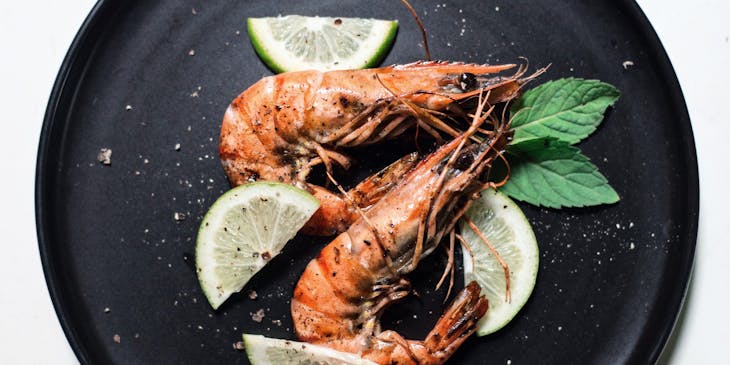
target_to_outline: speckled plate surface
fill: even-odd
[[[194,237],[205,210],[228,186],[216,154],[221,116],[230,101],[246,87],[271,72],[257,59],[245,32],[245,17],[293,14],[398,18],[401,26],[394,46],[384,63],[407,63],[423,57],[418,28],[399,1],[373,3],[348,1],[127,1],[103,0],[98,3],[70,49],[51,96],[40,143],[36,188],[38,233],[43,264],[52,299],[69,340],[82,363],[105,364],[175,363],[180,364],[248,363],[245,354],[232,348],[243,332],[292,339],[288,306],[292,288],[304,265],[326,241],[301,236],[246,287],[259,295],[254,301],[243,293],[232,297],[217,313],[210,309],[199,288],[193,267]],[[698,202],[697,167],[691,128],[678,84],[663,49],[637,5],[631,1],[462,1],[414,2],[428,30],[433,58],[488,63],[514,62],[525,56],[534,67],[553,64],[542,80],[573,76],[602,79],[615,85],[624,93],[599,130],[579,146],[609,179],[622,198],[619,204],[588,209],[552,210],[523,206],[537,233],[541,254],[540,272],[533,296],[511,325],[491,336],[470,339],[452,360],[451,364],[514,363],[651,363],[658,357],[676,319],[691,272],[697,224]],[[443,293],[431,290],[445,261],[444,254],[435,254],[411,277],[420,295],[390,309],[383,322],[412,338],[422,338],[442,310]],[[360,157],[378,153],[382,162],[403,152],[403,146],[360,152]],[[361,159],[355,170],[360,177],[378,166],[373,160]],[[112,149],[111,165],[99,164],[97,156],[102,148]],[[261,308],[265,315],[259,324],[251,316]]]

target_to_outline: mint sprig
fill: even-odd
[[[620,94],[612,85],[595,80],[567,78],[548,82],[528,91],[514,103],[510,111],[514,137],[507,149],[511,170],[510,180],[501,190],[515,199],[535,205],[553,208],[590,206],[614,203],[620,198],[594,164],[573,145],[581,141],[595,131],[602,121],[606,109],[615,103]]]
[[[553,137],[573,144],[582,140],[595,131],[602,120],[607,107],[615,103],[620,94],[616,88],[609,84],[594,80],[589,80],[577,78],[565,78],[548,82],[526,92],[511,108],[512,120],[512,127],[515,131],[514,143],[532,138]]]
[[[544,137],[537,139],[526,140],[510,146],[511,177],[508,183],[503,187],[501,191],[519,200],[546,207],[553,208],[590,206],[617,202],[620,198],[613,188],[609,185],[607,180],[580,150],[566,142],[549,137]]]

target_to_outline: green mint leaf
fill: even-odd
[[[512,126],[515,132],[514,137],[514,143],[529,139],[547,137],[553,137],[571,144],[575,144],[594,132],[603,119],[605,110],[619,98],[620,94],[616,88],[609,84],[594,80],[589,80],[577,78],[564,78],[545,83],[528,91],[511,106]]]
[[[580,207],[614,203],[619,200],[619,196],[609,184],[607,180],[580,150],[566,142],[551,138],[524,140],[508,147],[511,175],[507,184],[501,188],[501,191],[518,200],[533,204],[552,208],[573,207]]]

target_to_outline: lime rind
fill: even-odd
[[[331,70],[354,69],[373,67],[380,63],[391,47],[397,34],[398,22],[389,20],[354,18],[312,17],[290,15],[285,17],[247,18],[247,30],[254,49],[264,63],[276,73],[291,71],[312,70],[326,71]],[[335,21],[340,23],[336,26],[331,26]]]
[[[502,328],[513,319],[530,297],[536,281],[539,264],[539,251],[534,233],[529,222],[519,207],[508,196],[493,189],[482,191],[482,197],[474,202],[466,214],[480,229],[508,265],[510,272],[510,302],[506,301],[505,290],[506,286],[503,268],[486,245],[465,222],[461,222],[462,235],[469,244],[473,256],[466,250],[462,250],[465,282],[476,280],[489,300],[489,309],[477,326],[477,336],[483,336],[492,333]]]
[[[362,358],[354,354],[338,351],[327,347],[300,342],[271,338],[259,335],[244,334],[242,335],[245,350],[250,361],[254,365],[266,365],[270,364],[285,365],[313,364],[344,365],[377,365],[373,362]]]
[[[201,222],[196,241],[196,269],[200,285],[211,306],[216,309],[232,294],[241,290],[250,279],[274,257],[280,253],[285,244],[295,236],[298,231],[319,207],[319,201],[310,194],[289,184],[270,182],[257,182],[239,186],[230,190],[217,199],[209,209]]]

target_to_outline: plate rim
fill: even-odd
[[[688,251],[680,269],[683,279],[679,290],[673,293],[673,300],[671,304],[672,320],[665,321],[659,337],[653,344],[647,360],[651,363],[657,363],[675,329],[684,306],[692,277],[694,267],[698,228],[700,203],[699,176],[696,147],[691,121],[681,87],[670,59],[658,35],[643,11],[635,0],[626,0],[623,5],[629,11],[629,15],[635,23],[641,30],[647,44],[650,48],[647,52],[657,57],[660,69],[658,74],[668,76],[663,78],[677,118],[680,120],[687,154],[683,154],[685,164],[690,168],[686,171],[686,178],[688,194],[686,204],[688,208],[687,232],[686,241]]]
[[[66,125],[67,111],[73,108],[76,84],[83,78],[87,64],[84,60],[94,53],[96,42],[105,36],[106,20],[122,8],[123,2],[112,0],[98,0],[85,19],[71,43],[54,82],[44,116],[39,140],[36,164],[34,197],[35,201],[36,231],[41,262],[47,287],[53,306],[66,338],[81,364],[95,363],[93,353],[73,326],[58,269],[53,259],[52,240],[48,225],[48,203],[45,199],[50,190],[45,178],[52,173],[47,166],[52,159],[54,137],[63,137],[62,131]],[[690,118],[680,84],[668,55],[651,23],[635,0],[622,0],[615,5],[624,9],[629,20],[639,28],[641,36],[649,47],[646,52],[656,59],[659,67],[658,74],[662,75],[668,99],[673,102],[671,106],[680,125],[684,144],[682,156],[687,167],[684,178],[687,184],[687,194],[685,204],[688,208],[686,224],[686,236],[679,241],[685,244],[686,254],[680,263],[679,271],[682,282],[678,284],[679,290],[672,292],[668,310],[674,317],[670,320],[662,321],[655,340],[649,344],[646,360],[655,364],[667,346],[679,320],[693,275],[699,218],[699,177],[696,147]]]
[[[52,241],[48,226],[46,195],[48,191],[45,177],[48,173],[46,166],[51,158],[53,136],[58,136],[57,129],[65,127],[65,121],[58,121],[59,115],[65,115],[62,110],[72,108],[75,91],[70,86],[79,82],[85,70],[85,63],[78,60],[93,54],[96,39],[104,36],[104,32],[97,31],[104,28],[103,20],[115,13],[120,6],[111,0],[98,0],[89,12],[72,41],[62,62],[51,91],[43,120],[39,141],[36,165],[34,198],[35,202],[36,230],[41,261],[46,284],[55,312],[70,346],[81,364],[93,364],[93,357],[77,330],[73,328],[69,314],[69,309],[62,292],[63,285],[59,279],[58,269],[52,257],[53,253],[50,247]]]

